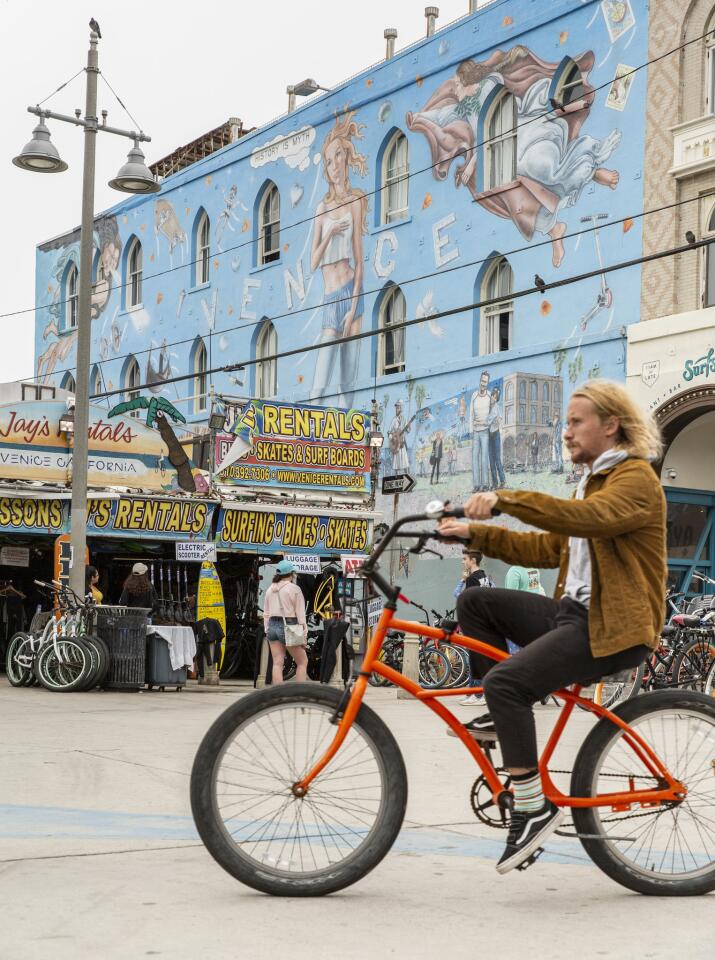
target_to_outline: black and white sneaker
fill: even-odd
[[[514,811],[505,850],[497,864],[496,869],[500,874],[504,874],[517,867],[534,854],[564,819],[565,812],[547,800],[541,810],[532,812]]]
[[[468,733],[475,739],[482,742],[496,742],[497,738],[496,729],[492,719],[488,712],[475,718],[468,723],[464,725]],[[447,731],[448,735],[456,736],[456,733],[448,726]]]

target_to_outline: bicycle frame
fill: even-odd
[[[609,807],[614,810],[627,810],[636,804],[642,807],[681,802],[687,794],[687,788],[674,778],[646,741],[616,714],[580,696],[581,685],[574,685],[572,689],[560,689],[553,694],[565,702],[539,761],[539,766],[545,797],[560,807]],[[379,660],[378,655],[388,630],[392,629],[436,640],[446,640],[497,661],[508,659],[511,655],[481,641],[459,634],[450,634],[442,629],[396,618],[396,602],[388,600],[367,649],[361,669],[351,688],[341,716],[337,714],[338,729],[334,738],[325,753],[305,776],[292,787],[296,796],[306,795],[311,783],[331,761],[344,741],[363,701],[370,673],[378,673],[422,702],[445,722],[464,745],[480,769],[491,790],[494,802],[499,805],[503,794],[508,793],[489,758],[456,717],[439,700],[446,697],[481,692],[482,687],[440,690],[426,690]],[[625,733],[624,740],[660,785],[660,789],[636,790],[631,777],[632,789],[626,792],[597,794],[593,797],[573,797],[560,791],[552,781],[548,766],[574,708],[577,704],[601,718],[606,718]]]

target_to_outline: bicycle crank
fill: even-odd
[[[506,776],[503,781],[505,789],[500,796],[500,803],[496,804],[493,798],[492,791],[483,775],[481,775],[475,780],[470,793],[470,803],[475,816],[486,825],[498,829],[509,829],[511,822],[511,816],[513,805],[513,795],[508,792],[511,782],[511,778]],[[497,774],[505,774],[503,769],[497,768]]]

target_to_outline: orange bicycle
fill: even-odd
[[[191,803],[196,826],[209,852],[227,872],[250,887],[273,895],[312,896],[339,891],[363,877],[388,853],[401,828],[407,801],[407,777],[400,749],[385,722],[363,702],[370,673],[377,672],[425,704],[452,728],[481,771],[472,793],[472,806],[481,820],[508,828],[512,801],[509,782],[493,764],[489,748],[483,749],[440,700],[480,689],[424,689],[377,658],[388,628],[453,643],[501,661],[510,655],[463,634],[395,618],[400,589],[382,578],[377,561],[396,535],[417,540],[413,550],[419,553],[429,539],[442,539],[435,530],[404,530],[406,526],[464,514],[434,501],[423,514],[405,517],[394,524],[363,566],[362,573],[386,596],[385,605],[358,672],[344,692],[314,684],[285,684],[252,693],[228,708],[207,731],[195,758],[191,780]],[[538,764],[546,797],[559,806],[570,808],[576,834],[592,861],[614,880],[635,891],[655,895],[699,895],[715,889],[715,697],[677,689],[645,694],[609,710],[580,696],[581,686],[555,691],[563,706]],[[600,718],[582,744],[572,767],[569,792],[563,794],[553,782],[550,761],[576,704]]]

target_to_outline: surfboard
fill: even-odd
[[[226,619],[224,598],[222,588],[215,565],[210,561],[202,561],[198,584],[197,603],[197,620],[207,617],[217,620],[226,634]],[[221,644],[221,653],[218,667],[221,668],[225,647],[225,637]]]

